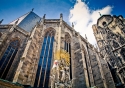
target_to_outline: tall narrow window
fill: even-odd
[[[13,40],[15,41],[11,41],[4,54],[0,60],[0,78],[5,79],[6,79],[6,77],[11,66],[15,57],[18,50],[19,45],[19,41],[17,40]]]
[[[47,32],[44,38],[44,40],[42,46],[40,57],[37,71],[35,82],[34,87],[40,88],[44,88],[42,87],[47,88],[48,88],[49,80],[50,72],[52,57],[53,49],[54,35],[54,31],[50,30],[51,31]]]
[[[71,43],[70,45],[71,41],[70,38],[71,40],[71,38],[69,34],[67,32],[65,35],[65,41],[64,48],[70,55],[70,79],[72,79],[72,74],[71,61]]]

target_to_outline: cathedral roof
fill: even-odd
[[[18,18],[17,19],[9,23],[9,24],[14,24],[18,20],[18,22],[17,25],[21,22],[30,12],[27,13]],[[19,20],[18,20],[19,19]]]

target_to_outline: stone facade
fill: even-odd
[[[19,40],[20,42],[16,56],[15,56],[8,73],[7,74],[4,79],[10,81],[19,83],[23,85],[29,85],[33,87],[35,86],[35,83],[37,75],[37,71],[39,68],[42,47],[44,44],[45,38],[50,35],[54,37],[52,53],[52,58],[49,64],[51,65],[50,68],[49,82],[47,86],[45,85],[46,79],[46,75],[44,78],[42,85],[41,85],[40,81],[41,81],[39,77],[43,74],[40,69],[41,75],[38,76],[39,79],[35,88],[41,88],[41,86],[44,88],[48,88],[48,87],[55,88],[55,83],[58,83],[60,79],[57,75],[54,82],[51,77],[53,73],[52,70],[54,63],[53,64],[55,57],[55,52],[62,49],[67,51],[70,55],[70,64],[69,69],[70,67],[69,74],[70,74],[71,86],[68,87],[71,88],[86,88],[95,87],[93,86],[100,88],[115,88],[115,86],[108,64],[101,51],[100,53],[97,48],[96,48],[92,45],[77,32],[74,30],[74,26],[70,27],[64,20],[63,22],[63,17],[61,13],[60,18],[61,19],[46,19],[44,14],[41,21],[37,23],[35,27],[29,32],[25,31],[25,29],[21,29],[16,23],[9,25],[0,25],[0,58],[3,58],[5,52],[9,44],[15,39]],[[54,74],[61,74],[62,75],[64,73],[59,70],[58,73]],[[44,74],[48,75],[47,74],[46,69]],[[60,82],[64,83],[66,81],[64,80]],[[68,88],[63,86],[59,88]],[[45,58],[47,61],[48,64],[48,58]],[[0,77],[2,78],[2,74]]]
[[[124,53],[125,46],[124,48],[125,42],[125,20],[121,15],[119,16],[118,16],[105,15],[101,16],[98,20],[96,25],[93,25],[93,29],[96,40],[100,50],[100,53],[103,59],[107,62],[113,77],[115,84],[118,88],[120,87],[121,88],[123,84],[124,86],[125,80],[125,67],[124,69],[125,65],[125,57],[124,55],[125,51]]]

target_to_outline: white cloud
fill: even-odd
[[[107,6],[101,9],[95,10],[93,10],[89,9],[88,5],[84,2],[80,1],[82,0],[77,0],[76,5],[75,3],[74,8],[70,9],[70,13],[69,18],[70,23],[74,22],[72,23],[74,23],[74,27],[77,32],[78,32],[84,37],[86,33],[89,42],[94,45],[95,43],[96,45],[96,41],[95,38],[93,34],[92,25],[97,23],[97,19],[100,17],[99,12],[104,15],[105,14],[110,14],[112,10],[112,7],[111,6]]]

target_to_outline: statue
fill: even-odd
[[[61,81],[64,82],[65,82],[65,78],[66,74],[65,68],[61,69],[63,70],[60,70],[62,73]]]
[[[70,69],[69,71],[70,61],[70,59],[69,61],[70,55],[64,50],[59,50],[61,51],[57,51],[55,54],[55,58],[52,69],[51,76],[51,88],[71,88],[70,71],[69,73]]]

